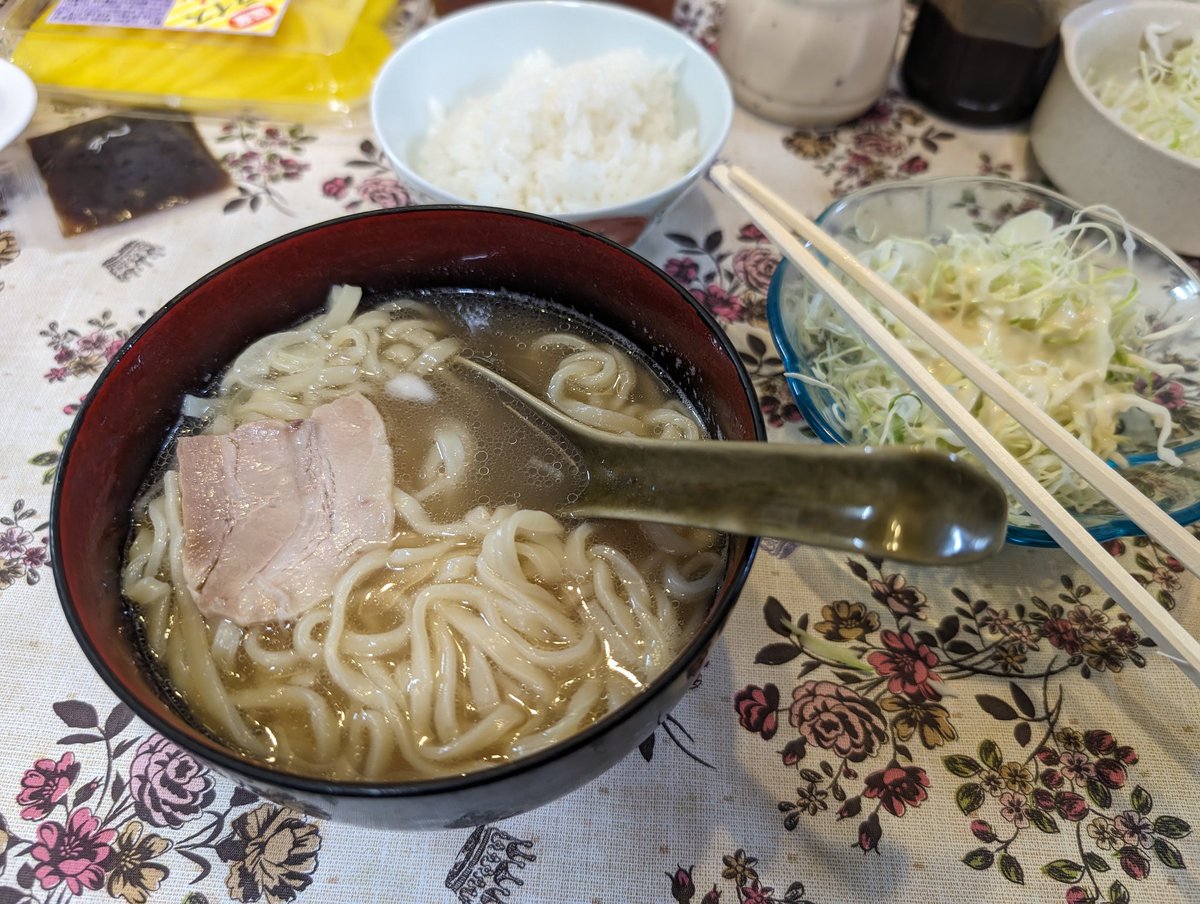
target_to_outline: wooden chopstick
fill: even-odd
[[[1126,607],[1164,654],[1173,659],[1195,684],[1200,685],[1200,642],[1180,626],[1160,604],[1124,569],[1034,477],[958,402],[832,272],[826,269],[796,236],[811,242],[856,281],[860,270],[876,277],[863,286],[899,317],[887,302],[890,292],[903,302],[905,324],[916,331],[918,327],[908,322],[910,310],[926,321],[926,316],[856,260],[821,229],[738,167],[718,162],[710,170],[710,178],[750,215],[793,264],[801,269],[838,304],[875,351],[909,380],[917,394],[955,431],[964,444],[1075,560],[1085,567],[1112,598]],[[919,335],[939,353],[954,345],[959,351],[947,359],[1014,415],[1033,406],[942,329],[926,330],[921,322]],[[1081,474],[1105,495],[1113,472],[1104,463],[1102,485]],[[1167,522],[1194,546],[1198,542],[1168,516]],[[1045,436],[1024,421],[1017,419],[1057,453]],[[1134,490],[1141,504],[1162,512]],[[998,383],[999,399],[985,384]],[[1185,548],[1191,562],[1197,561],[1195,549]],[[879,282],[889,291],[874,291]]]

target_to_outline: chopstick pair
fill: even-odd
[[[1057,542],[1119,603],[1128,609],[1164,655],[1176,662],[1194,683],[1200,686],[1200,642],[1182,627],[976,419],[951,394],[802,242],[807,241],[836,267],[869,292],[888,311],[1014,417],[1024,427],[1196,575],[1200,576],[1200,542],[1047,414],[1035,406],[944,329],[815,224],[739,167],[717,162],[708,174],[718,187],[741,206],[790,261],[818,285],[853,322],[876,353],[907,378],[923,401],[955,430],[960,439]]]

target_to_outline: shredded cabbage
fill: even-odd
[[[859,257],[1099,456],[1121,463],[1126,452],[1153,447],[1164,462],[1179,463],[1166,444],[1173,426],[1168,409],[1136,393],[1135,382],[1154,373],[1166,376],[1179,372],[1179,366],[1156,364],[1142,355],[1147,329],[1142,308],[1135,303],[1139,284],[1129,265],[1131,253],[1108,226],[1080,215],[1058,227],[1047,213],[1035,209],[1014,217],[990,235],[953,231],[939,243],[900,237],[883,238]],[[906,444],[964,454],[963,443],[868,346],[828,296],[816,291],[805,305],[798,333],[812,375],[790,375],[827,388],[836,400],[835,417],[853,442],[869,445]],[[1061,502],[1080,513],[1095,507],[1103,498],[973,384],[869,298],[864,299],[891,331],[1018,460]]]
[[[1200,43],[1195,36],[1165,51],[1162,39],[1174,29],[1175,25],[1149,25],[1144,32],[1137,70],[1120,77],[1099,78],[1093,72],[1087,75],[1088,84],[1100,102],[1115,112],[1122,121],[1146,139],[1190,157],[1200,157]]]

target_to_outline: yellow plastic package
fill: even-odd
[[[273,35],[227,33],[63,24],[51,20],[59,3],[54,0],[34,0],[17,4],[4,23],[4,41],[8,55],[47,94],[138,104],[156,104],[202,113],[244,112],[303,118],[313,114],[347,112],[367,98],[374,76],[393,48],[385,28],[398,0],[290,0]],[[233,7],[257,8],[239,0],[193,0],[185,6],[221,11]]]

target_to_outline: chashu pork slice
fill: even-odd
[[[183,528],[183,567],[186,583],[201,611],[208,617],[226,618],[242,626],[292,619],[330,596],[335,584],[353,561],[363,553],[390,543],[395,516],[391,498],[393,478],[392,455],[380,414],[369,400],[357,392],[316,408],[309,418],[288,422],[265,420],[246,424],[225,435],[183,436],[178,442]]]

